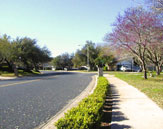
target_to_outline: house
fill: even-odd
[[[43,70],[55,70],[54,66],[53,66],[49,63],[43,63],[42,66]]]
[[[124,59],[118,62],[116,65],[117,68],[115,69],[118,71],[129,71],[140,72],[141,70],[141,68],[136,64],[135,63],[133,59],[134,58],[127,58],[129,59]]]

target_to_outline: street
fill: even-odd
[[[0,129],[32,129],[36,127],[45,122],[53,116],[65,106],[71,100],[77,96],[85,89],[92,79],[91,76],[95,74],[87,73],[62,72],[54,72],[48,71],[50,72],[44,72],[44,74],[42,75],[31,77],[26,77],[9,80],[0,80]]]

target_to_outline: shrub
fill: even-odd
[[[94,93],[90,95],[81,101],[78,106],[73,108],[66,113],[65,112],[65,116],[57,121],[55,124],[58,129],[94,129],[98,127],[100,123],[102,115],[102,111],[105,100],[106,95],[108,88],[108,83],[107,79],[103,77],[99,77],[98,80],[97,86],[95,90],[94,89]]]
[[[106,71],[108,71],[108,67],[106,66],[104,66],[103,70]]]

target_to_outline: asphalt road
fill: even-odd
[[[45,122],[53,116],[59,111],[71,100],[77,96],[85,89],[92,79],[91,76],[95,74],[82,73],[60,72],[46,72],[44,75],[32,77],[27,77],[10,80],[6,80],[0,81],[0,129],[32,129],[36,127]]]

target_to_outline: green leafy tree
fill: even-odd
[[[28,37],[22,38],[16,38],[16,39],[11,41],[10,37],[6,35],[2,35],[4,36],[0,37],[0,59],[1,63],[5,61],[7,64],[10,72],[11,71],[16,71],[17,73],[16,68],[19,66],[21,66],[25,68],[29,71],[35,68],[35,70],[38,70],[38,66],[42,63],[50,61],[50,51],[45,47],[41,48],[37,45],[37,41],[35,39],[27,38]]]
[[[41,48],[37,45],[37,41],[35,39],[31,39],[31,38],[26,37],[24,38],[20,38],[22,39],[17,38],[13,43],[14,44],[12,45],[17,44],[17,50],[19,54],[18,56],[17,54],[17,58],[19,58],[19,60],[23,63],[27,70],[31,70],[31,69],[35,68],[36,71],[38,71],[38,68],[40,64],[50,61],[51,57],[50,59],[50,51],[45,47]]]
[[[11,45],[10,36],[7,36],[6,34],[1,37],[0,38],[0,48],[1,58],[1,62],[5,61],[7,63],[9,70],[9,71],[13,71],[13,65],[14,63],[12,59],[13,53],[12,46]]]
[[[114,53],[112,49],[111,51],[111,46],[107,45],[103,44],[105,45],[99,46],[98,45],[99,52],[99,56],[98,54],[99,59],[103,60],[104,64],[102,65],[105,66],[107,65],[111,71],[112,70],[113,70],[115,66],[118,61],[117,58],[113,55]]]
[[[61,56],[58,56],[54,58],[51,63],[56,69],[62,69],[61,58]]]
[[[73,65],[72,61],[73,55],[69,55],[68,53],[64,53],[64,54],[58,56],[53,59],[52,62],[51,62],[53,66],[57,69],[62,69],[63,70],[65,68],[71,69]]]
[[[84,47],[80,50],[78,50],[75,54],[74,59],[73,57],[73,62],[75,67],[80,67],[84,65],[85,65],[85,66],[89,64],[90,70],[94,70],[98,69],[96,67],[95,60],[98,56],[99,52],[99,50],[96,46],[95,43],[94,43],[91,41],[86,41],[86,43]]]
[[[77,51],[74,56],[72,60],[73,64],[75,68],[78,68],[82,66],[87,65],[86,63],[87,59],[86,55],[83,53],[82,54],[82,50],[77,50]]]

